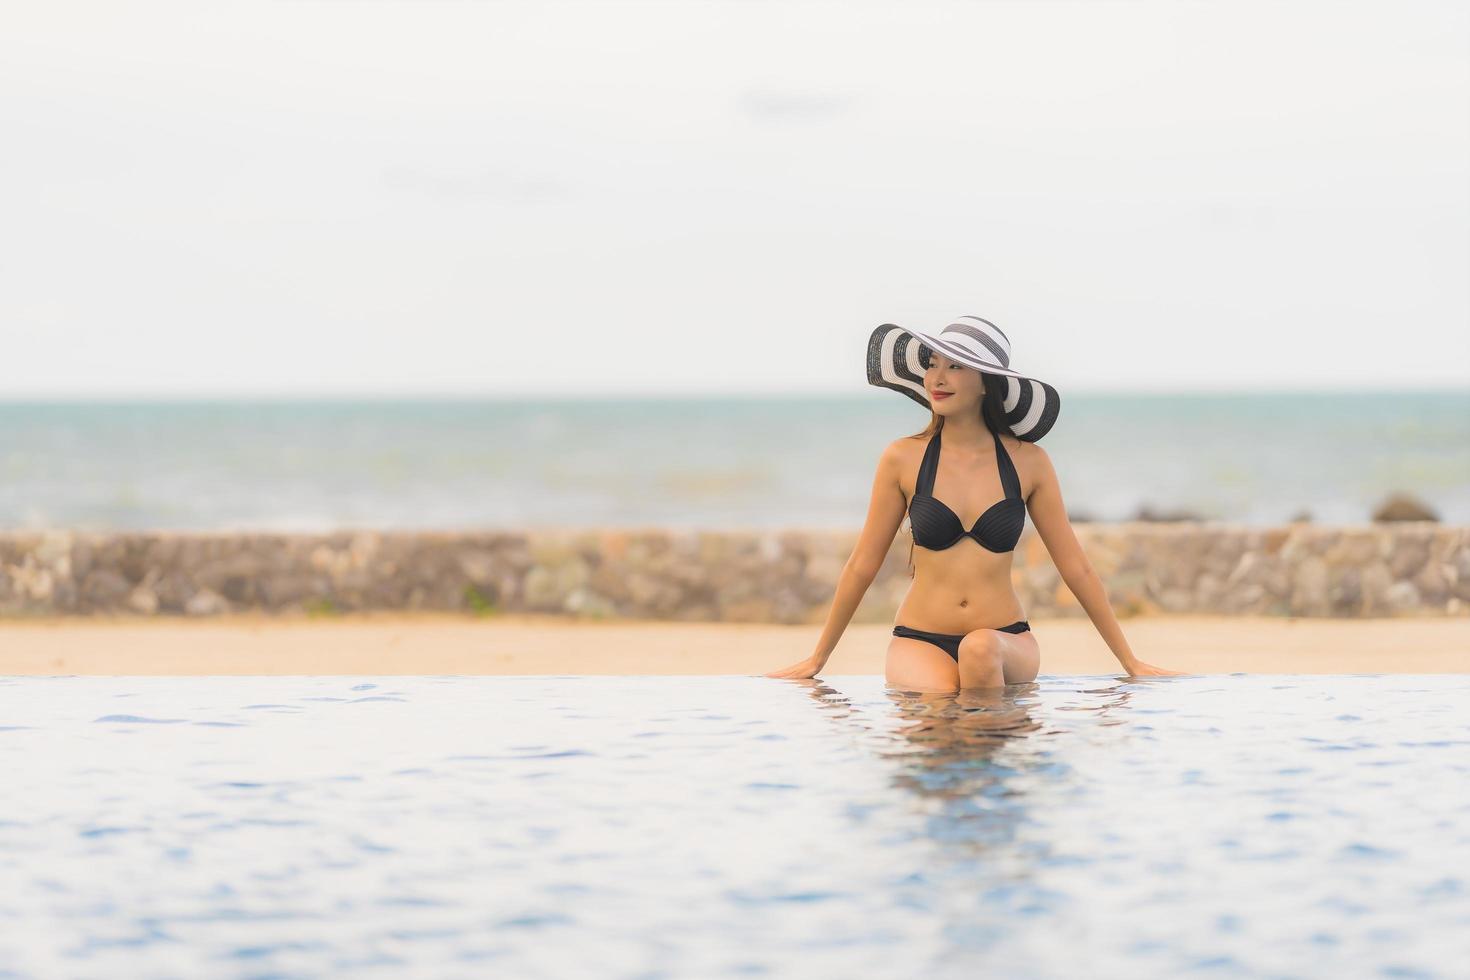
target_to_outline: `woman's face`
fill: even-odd
[[[924,384],[934,411],[938,414],[946,416],[952,414],[978,414],[980,401],[983,395],[983,380],[979,371],[932,351],[929,355],[929,365],[924,374]]]

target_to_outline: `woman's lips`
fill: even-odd
[[[954,393],[946,392],[936,392],[931,395],[936,400],[941,400],[945,398],[949,397]]]

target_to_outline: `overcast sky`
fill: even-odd
[[[865,337],[881,321],[935,327],[964,312],[996,321],[1012,338],[1014,365],[1069,391],[1470,386],[1470,15],[1462,2],[978,3],[621,2],[86,4],[9,0],[0,16],[0,398],[109,396],[862,392]]]

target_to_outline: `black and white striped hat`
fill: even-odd
[[[1016,439],[1037,443],[1054,426],[1061,402],[1055,388],[1037,379],[1025,376],[1010,368],[1010,341],[996,325],[974,315],[963,315],[936,334],[885,323],[875,329],[869,338],[867,354],[867,373],[869,384],[899,391],[927,408],[932,408],[923,380],[930,350],[985,373],[1007,379],[1003,400],[1003,420]]]

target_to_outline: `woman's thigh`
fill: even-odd
[[[956,661],[943,650],[929,642],[910,637],[891,637],[887,651],[885,665],[885,678],[888,684],[901,690],[925,693],[953,693],[959,690],[959,670]]]
[[[998,638],[998,645],[1001,652],[1005,684],[1029,683],[1035,680],[1039,673],[1040,657],[1039,643],[1034,632],[1030,630],[1017,634],[1007,633],[1003,631],[993,630]]]

